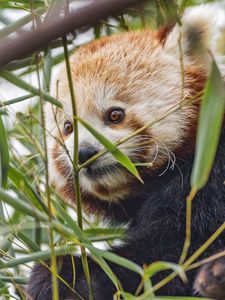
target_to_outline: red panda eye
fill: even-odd
[[[112,108],[108,111],[107,122],[110,123],[114,124],[119,123],[124,119],[125,113],[123,109],[121,108]]]
[[[67,135],[71,134],[73,131],[73,125],[70,121],[66,121],[64,124],[64,134]]]

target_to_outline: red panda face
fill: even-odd
[[[198,111],[198,105],[185,105],[155,124],[154,121],[183,99],[189,100],[197,96],[202,91],[209,68],[202,61],[198,61],[197,54],[192,58],[192,51],[183,49],[184,53],[182,64],[179,58],[178,41],[180,31],[176,26],[165,41],[161,36],[148,30],[140,32],[129,33],[103,38],[79,49],[71,58],[71,65],[78,115],[108,139],[115,143],[132,132],[140,128],[148,122],[153,122],[152,126],[119,146],[122,151],[135,163],[152,163],[152,170],[164,171],[169,161],[177,152],[190,153],[194,151],[193,145]],[[52,135],[49,139],[50,162],[49,164],[52,180],[60,191],[62,191],[69,199],[74,197],[73,169],[72,164],[74,140],[73,127],[73,115],[71,106],[70,93],[67,81],[66,69],[63,67],[52,85],[52,93],[62,101],[64,109],[56,111],[47,105],[47,113],[48,129]],[[110,153],[106,153],[80,171],[80,182],[83,195],[88,194],[106,201],[117,201],[122,199],[132,192],[132,183],[137,180],[121,166],[116,161]],[[79,124],[79,151],[80,163],[84,162],[93,155],[104,149],[89,131]],[[144,173],[150,171],[145,169],[140,171]],[[174,39],[176,31],[176,44]],[[186,34],[182,33],[184,40]],[[184,42],[184,47],[188,44]]]

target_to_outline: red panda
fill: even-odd
[[[186,13],[182,20],[182,26],[169,26],[158,31],[146,30],[117,34],[94,41],[80,48],[70,58],[78,115],[110,140],[116,142],[152,120],[151,126],[118,147],[136,163],[151,163],[151,168],[138,167],[145,184],[140,183],[108,153],[102,156],[80,171],[80,180],[83,205],[88,212],[100,214],[115,222],[129,222],[126,241],[123,245],[110,249],[115,253],[133,261],[141,266],[160,260],[178,263],[185,237],[185,199],[190,189],[190,178],[195,148],[195,137],[201,96],[211,67],[211,52],[224,74],[224,66],[214,47],[213,17],[210,11],[199,8]],[[73,171],[71,160],[73,156],[73,117],[66,68],[62,67],[52,84],[52,94],[61,100],[65,109],[57,110],[46,104],[47,126],[49,133],[49,165],[52,182],[65,198],[71,201],[76,201],[75,197]],[[202,191],[198,193],[193,204],[192,227],[192,240],[189,255],[201,246],[225,220],[225,187],[223,183],[225,176],[225,133],[223,129],[217,155],[209,181]],[[206,297],[225,299],[225,264],[223,259],[217,261],[217,272],[213,263],[201,270],[196,280],[196,271],[187,272],[188,282],[184,283],[176,278],[155,293],[159,295],[192,296],[195,292]],[[34,299],[51,300],[51,274],[42,266],[37,264],[32,272],[27,293]],[[89,263],[94,299],[101,300],[112,299],[116,289],[98,265],[89,258]],[[79,125],[79,160],[81,165],[104,148],[83,126]],[[110,262],[110,267],[120,280],[125,291],[134,293],[140,283],[140,279],[138,275]],[[74,288],[85,300],[88,296],[88,291],[85,281],[80,258],[75,256],[76,272],[76,282]],[[70,256],[64,256],[60,275],[67,282],[73,286],[72,266]],[[203,255],[208,256],[225,247],[225,237],[223,233]],[[60,299],[76,299],[61,281],[59,283]],[[182,100],[184,105],[158,122],[153,122]],[[158,282],[166,274],[158,274],[152,282]],[[61,145],[60,140],[64,142],[68,151]]]

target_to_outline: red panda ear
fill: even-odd
[[[164,46],[164,45],[169,34],[170,34],[173,29],[175,25],[175,23],[170,23],[166,25],[159,28],[159,30],[157,32],[157,37],[160,43]]]
[[[182,26],[177,25],[173,27],[172,31],[168,34],[164,40],[164,48],[166,51],[179,56],[180,47],[179,49],[179,38],[181,42],[181,47],[185,63],[189,64],[193,64],[207,70],[210,66],[211,58],[209,51],[213,54],[215,53],[215,43],[218,36],[219,31],[216,16],[216,11],[206,6],[201,6],[186,10],[181,20]]]

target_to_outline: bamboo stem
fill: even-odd
[[[66,66],[68,79],[68,82],[70,90],[72,107],[74,119],[74,155],[73,160],[74,176],[75,184],[76,198],[77,210],[78,226],[79,226],[81,230],[83,230],[82,213],[81,199],[80,188],[79,176],[78,167],[78,129],[77,112],[75,96],[74,90],[69,59],[69,57],[67,45],[67,40],[65,36],[63,39],[63,45],[64,49]],[[87,257],[85,247],[81,246],[81,253],[82,261],[84,272],[88,287],[89,293],[89,300],[93,300],[93,296],[92,291],[90,274],[89,270]]]
[[[49,238],[51,253],[51,266],[52,276],[53,296],[53,300],[59,300],[58,286],[57,275],[56,277],[57,271],[57,264],[56,257],[54,249],[54,239],[53,230],[51,225],[52,221],[52,217],[51,196],[51,192],[49,184],[48,162],[47,144],[45,126],[44,104],[41,87],[40,77],[38,63],[38,59],[37,62],[37,72],[38,82],[40,97],[40,105],[41,119],[43,131],[43,138],[45,157],[44,156],[45,174],[45,185],[47,197],[48,208],[49,212],[48,216],[49,230]]]

